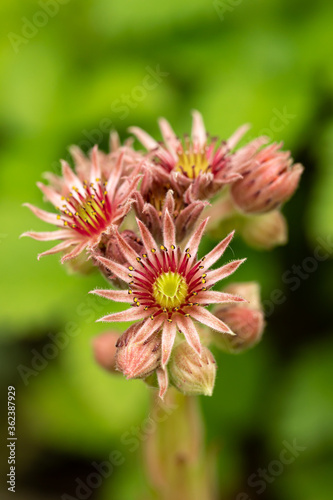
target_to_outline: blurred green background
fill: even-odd
[[[202,111],[209,133],[226,138],[240,125],[248,121],[253,125],[248,139],[262,132],[285,144],[305,167],[300,189],[284,210],[290,227],[289,245],[266,253],[254,252],[237,240],[232,247],[236,257],[248,256],[248,262],[237,272],[236,280],[259,280],[269,322],[261,345],[244,355],[230,356],[215,352],[220,369],[213,398],[200,398],[208,427],[207,442],[219,451],[218,477],[224,500],[328,500],[332,498],[333,442],[332,284],[333,266],[330,258],[314,261],[317,245],[326,256],[333,253],[333,35],[333,4],[327,0],[310,1],[265,0],[177,1],[64,0],[60,1],[2,0],[0,7],[1,40],[0,210],[1,320],[1,397],[6,409],[7,385],[15,385],[17,396],[17,499],[54,500],[66,493],[75,497],[76,478],[86,479],[93,470],[92,462],[106,460],[112,450],[120,450],[126,461],[88,497],[99,500],[148,499],[140,451],[133,452],[124,442],[124,434],[141,425],[148,412],[149,393],[142,382],[109,376],[94,363],[90,340],[106,327],[94,321],[112,308],[109,301],[98,301],[86,293],[94,287],[106,285],[98,274],[82,277],[66,272],[55,255],[37,262],[36,254],[52,245],[18,238],[23,231],[47,229],[21,204],[28,201],[43,208],[41,195],[35,184],[45,171],[59,172],[59,158],[68,158],[68,145],[76,143],[87,152],[96,141],[107,151],[109,129],[116,128],[124,140],[128,126],[137,125],[158,135],[156,118],[165,115],[179,134],[190,131],[190,109]],[[285,444],[295,442],[306,449],[289,465],[265,482],[263,492],[248,479],[277,460]],[[58,348],[52,339],[62,331],[67,346]],[[8,472],[6,447],[1,448],[3,476]],[[1,437],[6,438],[6,411],[1,412]],[[282,290],[282,304],[274,303],[273,290]],[[145,83],[152,71],[160,74],[149,87]],[[288,283],[286,277],[301,273],[303,277]],[[10,495],[4,485],[4,498]]]

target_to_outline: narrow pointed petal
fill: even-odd
[[[132,294],[129,294],[127,290],[120,290],[122,291],[107,289],[96,289],[89,292],[91,294],[95,294],[108,299],[118,302],[132,303],[133,302],[133,298]]]
[[[149,320],[148,318],[137,332],[135,337],[135,341],[138,342],[144,342],[157,330],[161,327],[165,319],[163,316],[156,316],[152,321],[149,317]]]
[[[65,180],[68,186],[69,190],[70,190],[74,188],[80,189],[79,190],[82,195],[84,193],[82,184],[78,177],[74,174],[73,170],[72,170],[67,162],[63,160],[62,162],[61,160],[62,168],[62,173]]]
[[[96,179],[100,179],[101,175],[101,170],[100,163],[98,155],[98,145],[96,144],[93,148],[91,156],[92,162],[91,174],[90,181],[92,182],[96,182]]]
[[[126,282],[130,281],[129,280],[129,275],[128,277],[129,272],[127,268],[122,265],[112,261],[104,257],[99,256],[95,255],[94,257],[119,278]]]
[[[36,216],[40,219],[48,223],[50,223],[58,226],[63,227],[64,223],[59,217],[58,219],[58,215],[53,213],[47,212],[34,206],[29,203],[26,203],[22,206],[28,207],[34,214]]]
[[[144,310],[144,307],[133,307],[120,312],[114,313],[103,317],[96,321],[101,322],[122,322],[133,321],[146,318],[152,313]]]
[[[145,146],[147,150],[151,150],[155,148],[159,147],[159,145],[155,139],[154,139],[148,134],[140,128],[133,126],[135,127],[131,127],[127,130],[131,133]]]
[[[161,363],[163,368],[166,366],[169,360],[171,352],[173,347],[177,329],[176,328],[176,322],[174,322],[170,323],[166,321],[164,324],[162,335],[162,358]]]
[[[123,168],[123,161],[124,153],[120,154],[118,159],[114,167],[111,172],[106,188],[106,192],[107,191],[110,198],[111,199],[113,199],[118,183],[120,179]]]
[[[211,252],[207,254],[205,259],[204,264],[206,268],[207,269],[217,261],[223,254],[228,246],[234,235],[234,231],[232,231],[229,235],[220,242]]]
[[[211,286],[213,284],[227,277],[237,270],[240,265],[247,260],[245,259],[241,259],[239,260],[235,260],[230,262],[219,268],[208,271],[206,281],[207,285]]]
[[[47,255],[51,255],[57,253],[66,249],[72,245],[78,243],[78,241],[68,240],[66,241],[61,243],[52,248],[51,249],[37,255],[38,260],[42,257]]]
[[[45,232],[26,232],[19,236],[22,237],[27,236],[39,241],[50,241],[54,240],[63,239],[73,238],[73,232],[67,229],[62,230]]]
[[[136,262],[136,259],[138,256],[136,252],[133,249],[123,238],[119,233],[117,230],[116,233],[115,233],[119,247],[125,258],[127,259],[128,263],[135,262]]]
[[[193,118],[192,129],[192,138],[194,142],[194,143],[198,143],[201,147],[205,145],[207,139],[205,126],[203,121],[202,114],[195,110],[192,113]]]
[[[200,306],[193,306],[188,310],[192,318],[208,326],[213,329],[223,333],[226,333],[234,335],[227,325],[220,320],[206,309]]]
[[[246,300],[239,296],[227,293],[215,291],[206,291],[202,292],[199,292],[195,299],[197,303],[203,304],[224,303],[243,302],[247,302]]]
[[[159,247],[149,231],[142,222],[138,219],[137,220],[137,224],[138,224],[142,239],[144,245],[147,252],[149,252],[153,249],[158,249]]]
[[[227,145],[230,150],[231,150],[237,145],[240,140],[250,128],[251,126],[248,124],[244,124],[236,130],[232,136],[227,140]]]
[[[191,257],[189,260],[189,266],[192,264],[196,257],[199,245],[205,229],[208,221],[209,219],[207,218],[203,221],[202,221],[192,236],[189,240],[186,246],[190,249],[189,250]]]
[[[175,207],[175,203],[173,195],[173,191],[170,189],[169,189],[166,195],[163,207],[163,218],[167,209],[171,215],[174,213]]]
[[[196,351],[199,356],[201,356],[202,348],[200,339],[199,335],[191,318],[182,316],[178,314],[176,318],[178,328],[184,335],[189,345]]]
[[[176,152],[178,144],[179,144],[179,140],[176,135],[171,126],[167,120],[163,118],[161,118],[158,120],[163,139],[168,149],[172,155],[175,161],[177,161],[178,157]]]
[[[168,374],[166,369],[160,368],[156,370],[157,377],[160,390],[159,391],[159,397],[164,400],[164,396],[167,390],[169,381],[168,380]]]
[[[37,184],[38,188],[42,191],[44,195],[47,199],[49,201],[56,207],[60,207],[64,204],[64,200],[62,196],[51,188],[39,182],[37,182]]]
[[[87,244],[86,242],[82,242],[76,246],[72,251],[64,255],[61,260],[61,263],[63,263],[78,256],[87,246]]]
[[[164,245],[168,250],[173,246],[171,245],[176,246],[176,241],[175,226],[173,221],[168,210],[166,210],[165,213],[163,224]]]

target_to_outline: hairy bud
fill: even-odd
[[[123,265],[128,266],[128,262],[121,251],[119,247],[118,239],[112,233],[103,237],[103,244],[100,249],[95,251],[94,255],[104,257]],[[132,230],[125,230],[120,233],[123,238],[133,250],[139,254],[143,251],[143,245],[141,240]],[[95,259],[95,262],[101,272],[105,277],[109,281],[117,288],[127,289],[127,284],[125,283],[112,273],[109,269]]]
[[[258,284],[254,282],[242,283],[232,284],[224,290],[229,293],[238,294],[249,301],[247,302],[219,306],[214,310],[214,314],[228,325],[235,334],[234,336],[228,335],[218,335],[213,333],[213,339],[215,344],[221,349],[227,352],[236,353],[243,351],[253,346],[260,341],[264,328],[264,317],[260,301],[260,293]]]
[[[116,344],[119,338],[119,332],[114,331],[110,331],[99,335],[93,339],[93,350],[95,359],[100,366],[105,369],[111,372],[117,373],[116,368],[115,358],[117,347],[116,349]]]
[[[136,333],[142,325],[142,322],[130,326],[119,339],[116,345],[117,346],[116,359],[116,369],[122,372],[128,379],[133,378],[146,378],[160,366],[161,352],[161,334],[158,332],[152,335],[145,342],[136,342]]]
[[[265,250],[269,250],[277,246],[286,244],[288,237],[288,230],[286,220],[279,210],[275,210],[266,214],[250,216],[245,222],[241,230],[242,235],[247,244],[255,248]]]
[[[288,151],[284,152],[280,150],[281,144],[274,143],[261,149],[251,156],[239,169],[242,179],[238,180],[232,184],[230,192],[234,202],[243,212],[255,214],[265,213],[277,208],[283,203],[287,201],[294,193],[299,183],[300,177],[303,171],[303,166],[299,164],[294,165]]]
[[[187,395],[201,395],[212,396],[216,373],[216,363],[214,357],[207,347],[203,347],[201,357],[191,348],[187,342],[183,342],[174,348],[171,359],[168,366],[170,375],[171,383],[181,392]]]

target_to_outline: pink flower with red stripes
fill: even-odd
[[[89,164],[76,164],[77,169],[75,173],[66,162],[62,162],[62,178],[52,174],[48,176],[50,182],[49,186],[39,183],[37,184],[48,201],[52,203],[57,210],[59,214],[47,212],[30,204],[25,204],[39,219],[60,227],[58,231],[42,232],[26,232],[21,236],[28,236],[40,241],[63,240],[53,248],[38,255],[38,257],[65,251],[62,262],[76,257],[85,249],[91,252],[101,241],[104,235],[110,234],[112,225],[120,225],[124,218],[130,210],[132,202],[131,195],[137,187],[140,177],[136,169],[129,178],[123,179],[124,173],[124,152],[120,153],[117,160],[106,177],[105,172],[105,165],[101,165],[102,158],[96,145],[93,150],[92,156]]]
[[[158,142],[139,127],[133,127],[129,129],[146,148],[149,156],[152,160],[152,169],[156,171],[156,176],[162,177],[168,174],[168,182],[174,190],[176,185],[178,190],[187,191],[187,197],[193,200],[201,200],[209,198],[215,194],[227,184],[233,182],[241,177],[234,167],[231,152],[248,129],[248,125],[243,125],[226,141],[218,142],[217,138],[208,138],[202,116],[198,111],[193,111],[193,120],[191,137],[185,136],[184,141],[177,137],[167,120],[160,118],[159,123],[163,139],[162,143]]]
[[[175,225],[168,211],[166,211],[163,224],[163,245],[158,245],[150,232],[141,221],[137,220],[144,248],[143,252],[139,254],[115,231],[119,246],[129,264],[128,268],[103,257],[95,257],[114,274],[128,284],[128,290],[95,290],[91,292],[115,301],[131,303],[132,308],[105,316],[100,321],[112,322],[140,320],[144,322],[135,333],[135,341],[142,344],[156,332],[161,332],[161,365],[157,372],[160,388],[160,396],[163,397],[168,385],[168,376],[166,368],[177,335],[181,333],[197,354],[201,357],[202,347],[199,334],[196,327],[197,321],[223,334],[233,334],[227,325],[211,313],[205,306],[212,304],[218,304],[244,301],[241,297],[227,293],[211,290],[217,282],[233,273],[244,260],[234,260],[216,269],[209,269],[224,253],[234,235],[231,233],[204,257],[198,258],[197,253],[208,219],[202,222],[188,241],[183,250],[177,246]]]

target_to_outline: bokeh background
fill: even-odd
[[[92,462],[105,460],[113,450],[119,450],[126,459],[88,498],[99,500],[149,499],[141,454],[124,443],[124,435],[141,426],[148,412],[149,393],[143,383],[108,375],[93,362],[91,339],[106,327],[94,321],[112,308],[109,301],[97,301],[86,293],[94,287],[106,285],[98,274],[83,277],[70,273],[60,266],[58,255],[37,261],[36,254],[52,245],[18,237],[24,230],[46,230],[46,226],[21,205],[25,200],[42,207],[42,197],[35,184],[45,171],[59,171],[59,158],[68,158],[68,145],[76,143],[87,152],[96,142],[107,151],[109,130],[116,128],[124,140],[128,126],[136,124],[157,135],[157,117],[166,116],[179,134],[190,130],[190,112],[194,107],[202,112],[209,132],[226,138],[240,125],[249,121],[253,126],[247,138],[266,132],[275,141],[283,140],[295,159],[306,166],[300,189],[284,210],[290,225],[288,245],[263,254],[250,249],[237,239],[232,248],[236,257],[248,256],[248,261],[237,273],[237,280],[257,280],[261,283],[268,324],[262,344],[246,354],[232,357],[215,351],[219,367],[214,397],[200,399],[207,426],[207,443],[219,452],[218,476],[224,500],[330,500],[332,492],[333,449],[332,332],[333,232],[333,3],[327,1],[247,0],[170,0],[166,2],[105,0],[55,0],[51,2],[28,0],[2,0],[0,6],[1,40],[0,208],[1,344],[1,443],[6,438],[6,401],[8,384],[17,387],[17,500],[52,500],[75,494],[77,477],[84,481],[93,470]],[[297,457],[261,489],[248,483],[249,477],[277,460],[287,441],[306,448]],[[2,478],[8,472],[6,447],[1,446]],[[57,347],[52,339],[63,331],[64,347]],[[153,70],[159,74],[149,88],[144,84]],[[10,496],[4,482],[2,499]],[[328,258],[316,261],[317,250]],[[281,290],[277,304],[274,290]]]

